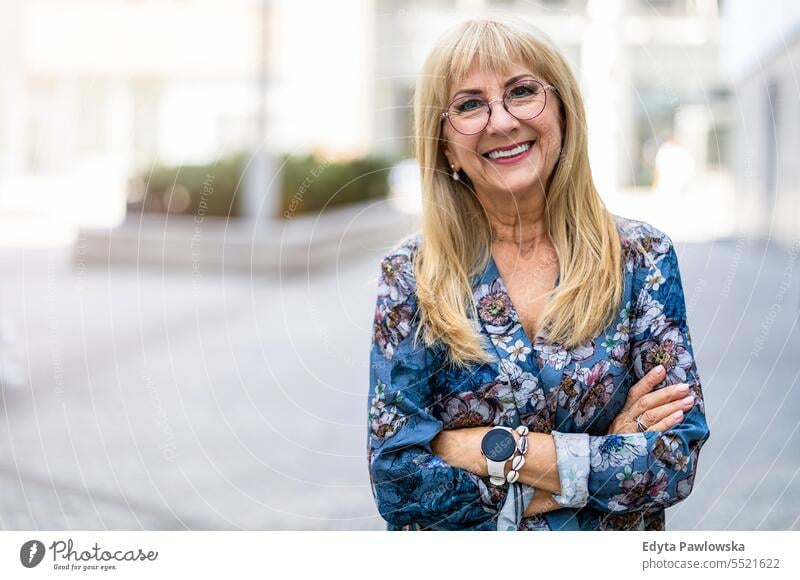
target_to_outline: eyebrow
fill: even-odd
[[[483,94],[482,89],[472,88],[467,89],[462,89],[456,92],[453,96],[451,100],[454,99],[461,94],[474,95],[479,95]],[[523,73],[525,74],[518,75],[507,80],[504,85],[504,88],[509,86],[521,80],[526,77],[535,78],[533,74],[527,73]]]

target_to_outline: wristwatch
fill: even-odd
[[[495,426],[484,435],[481,444],[481,451],[486,460],[491,483],[498,487],[506,482],[505,467],[506,462],[513,456],[516,449],[516,442],[511,428],[503,426]]]

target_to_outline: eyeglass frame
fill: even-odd
[[[463,135],[475,135],[485,130],[490,121],[493,109],[492,105],[499,101],[503,103],[503,107],[507,113],[516,119],[522,121],[529,120],[537,117],[543,113],[547,105],[547,91],[557,91],[557,88],[551,84],[545,85],[542,81],[532,78],[530,79],[523,79],[508,87],[504,92],[502,98],[486,102],[486,106],[488,109],[488,113],[485,124],[480,130],[470,133],[464,133],[456,128],[449,114],[449,110],[453,103],[462,97],[456,97],[449,102],[445,111],[441,113],[442,119],[447,118],[452,128],[457,132]],[[510,111],[505,101],[510,91],[519,85],[531,81],[541,85],[544,96],[544,102],[541,110],[533,116],[525,118],[518,117]]]

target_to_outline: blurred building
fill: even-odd
[[[256,95],[249,88],[256,64],[256,40],[252,3],[231,3],[222,11],[208,2],[92,1],[34,0],[26,2],[3,2],[0,17],[0,57],[4,74],[0,92],[0,205],[5,216],[14,215],[16,223],[37,219],[43,211],[59,218],[59,224],[106,225],[119,221],[124,214],[127,177],[154,162],[192,162],[207,158],[226,146],[240,147],[248,141]]]
[[[796,161],[800,152],[800,85],[796,63],[800,61],[800,4],[789,0],[772,0],[766,3],[732,2],[725,6],[724,17],[725,25],[723,61],[733,87],[731,167],[735,177],[740,230],[753,235],[772,238],[788,245],[794,242],[800,233],[800,167]]]
[[[375,109],[376,145],[390,152],[407,151],[412,121],[411,102],[416,75],[432,42],[448,27],[469,16],[506,14],[526,18],[543,31],[565,54],[581,84],[588,115],[593,172],[601,192],[630,187],[650,187],[657,148],[671,134],[690,152],[699,172],[718,170],[723,161],[728,125],[724,81],[719,72],[720,23],[717,0],[549,0],[538,2],[522,0],[383,0],[377,2],[376,93],[380,103]]]
[[[265,146],[271,153],[321,151],[335,155],[358,155],[369,150],[372,3],[354,0],[332,3],[303,0],[75,0],[0,0],[0,215],[0,242],[15,234],[20,242],[36,223],[45,227],[36,234],[43,243],[62,241],[73,235],[75,226],[109,226],[123,218],[129,175],[147,169],[155,163],[176,164],[204,163],[226,154]]]

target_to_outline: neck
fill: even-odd
[[[549,242],[544,195],[516,196],[511,195],[495,196],[479,196],[487,214],[492,233],[492,243],[493,247],[509,248],[526,255],[532,254],[541,245],[545,245]]]

